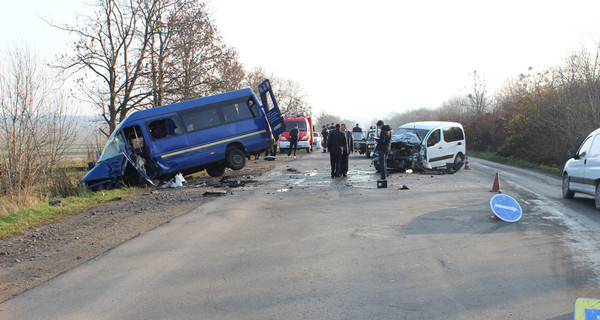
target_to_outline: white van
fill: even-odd
[[[453,122],[431,121],[416,122],[406,123],[395,130],[392,135],[392,145],[389,153],[387,162],[388,168],[393,168],[402,170],[411,169],[445,167],[447,163],[464,163],[466,150],[466,141],[463,126],[459,123]],[[377,170],[378,164],[373,162]]]
[[[577,151],[573,150],[569,150],[569,159],[566,163],[563,170],[562,189],[562,196],[569,199],[573,198],[576,192],[593,195],[595,199],[595,204],[596,208],[600,209],[600,189],[599,185],[600,179],[600,129],[596,129],[586,137]]]

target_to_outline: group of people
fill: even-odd
[[[354,152],[354,144],[352,132],[363,132],[358,123],[351,133],[345,124],[331,124],[323,125],[321,133],[323,138],[323,153],[330,152],[331,174],[331,178],[347,177],[349,166],[349,155]],[[380,119],[376,124],[380,131],[379,137],[375,151],[378,155],[380,171],[382,180],[386,180],[387,176],[387,154],[391,148],[391,128]],[[293,150],[293,157],[296,158],[296,153],[298,138],[298,124],[290,131],[290,146],[287,157],[291,157]],[[274,157],[277,146],[275,143],[274,148],[267,150],[266,155],[270,153]],[[255,159],[259,159],[257,155]]]
[[[330,155],[331,169],[331,178],[347,177],[349,165],[349,155],[354,152],[353,145],[353,139],[352,132],[362,132],[358,123],[351,133],[347,128],[345,124],[328,124],[323,126],[321,133],[323,137],[323,151],[324,153],[329,151]],[[387,176],[387,155],[391,148],[391,128],[380,119],[376,125],[380,129],[380,133],[375,150],[378,154],[379,165],[382,180],[386,180]]]

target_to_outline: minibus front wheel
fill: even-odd
[[[245,152],[239,149],[234,149],[229,151],[226,157],[226,160],[228,167],[234,170],[239,170],[243,168],[244,168],[246,161],[246,156]]]

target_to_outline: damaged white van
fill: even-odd
[[[577,151],[573,150],[569,150],[569,159],[564,166],[562,176],[562,194],[564,198],[572,199],[576,192],[587,194],[594,196],[596,208],[600,209],[600,128],[592,132],[586,137]]]
[[[455,165],[457,169],[464,163],[466,151],[466,143],[464,130],[462,125],[456,122],[434,121],[423,121],[417,122],[406,123],[395,130],[392,135],[392,140],[391,149],[388,154],[387,163],[388,168],[403,171],[410,169],[420,171],[436,168],[446,167],[450,164]],[[372,162],[378,172],[379,170],[379,163],[377,155]]]

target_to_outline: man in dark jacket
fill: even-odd
[[[362,132],[362,128],[360,128],[358,122],[356,125],[352,130],[352,132]]]
[[[379,120],[376,125],[381,130],[380,133],[375,150],[378,154],[379,165],[381,174],[381,180],[386,180],[387,172],[387,154],[391,148],[391,129],[389,125],[385,125],[383,121]]]
[[[329,134],[327,148],[329,149],[331,166],[331,177],[333,178],[341,176],[341,165],[342,155],[347,144],[346,137],[344,133],[340,131],[340,124],[335,124],[335,130],[330,131]]]
[[[327,148],[329,131],[326,125],[323,125],[321,133],[323,138],[323,153],[326,153]]]
[[[298,139],[299,133],[298,126],[296,123],[291,131],[290,129],[290,141],[289,139],[290,144],[290,148],[287,157],[290,157],[293,148],[293,157],[296,158],[296,154],[298,143]]]
[[[346,140],[346,144],[344,150],[342,154],[341,165],[341,173],[343,177],[347,177],[347,173],[349,168],[349,154],[353,152],[353,138],[352,134],[347,128],[345,124],[341,124],[341,131],[345,134]]]

